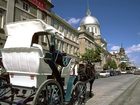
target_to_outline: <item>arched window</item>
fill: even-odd
[[[97,28],[95,26],[95,33],[97,33]]]

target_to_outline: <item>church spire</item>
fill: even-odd
[[[123,48],[123,44],[121,42],[121,48]]]
[[[87,16],[91,15],[91,12],[89,6],[89,0],[87,0],[87,9],[86,14]]]

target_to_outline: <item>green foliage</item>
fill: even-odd
[[[125,70],[127,66],[128,65],[124,62],[123,62],[119,64],[119,68],[122,70]]]
[[[104,70],[111,69],[117,69],[117,65],[115,61],[116,60],[108,59],[107,63],[105,64],[104,64],[103,68]]]
[[[108,64],[107,63],[103,65],[103,70],[108,70],[109,68],[108,69]]]
[[[86,49],[86,51],[82,56],[81,60],[84,61],[96,62],[100,62],[101,60],[101,55],[100,57],[101,51],[99,48],[94,49],[96,50],[92,49]]]
[[[116,60],[111,60],[110,64],[110,68],[115,69],[117,69],[117,65],[115,61]]]

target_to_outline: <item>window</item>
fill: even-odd
[[[68,46],[66,42],[64,46],[64,50],[67,54],[68,51],[67,50]]]
[[[65,37],[68,37],[68,29],[66,29],[65,32]]]
[[[62,27],[63,26],[59,25],[59,31],[62,32]]]
[[[42,20],[46,22],[47,22],[46,14],[42,12]]]
[[[74,47],[74,54],[76,54],[76,47]]]
[[[74,54],[74,46],[71,46],[71,54]]]
[[[94,27],[94,32],[97,33],[97,29],[98,28]]]
[[[69,45],[69,54],[72,54],[72,47],[73,46]]]
[[[74,36],[72,32],[71,37],[70,39],[73,40],[74,38],[73,39]]]
[[[70,38],[71,34],[70,30],[69,32],[68,30],[67,38]]]
[[[89,27],[89,32],[92,32],[92,27]]]
[[[54,28],[58,29],[59,27],[58,22],[55,20],[53,20],[53,24]]]
[[[61,51],[66,52],[66,43],[63,42],[63,50]]]
[[[61,44],[60,40],[57,40],[58,49],[60,50],[61,48]]]
[[[67,52],[69,55],[69,51],[70,47],[69,44],[67,44]]]
[[[29,4],[25,2],[23,2],[23,9],[29,12],[30,11],[29,6]]]
[[[79,40],[77,36],[76,37],[76,42],[79,43]]]

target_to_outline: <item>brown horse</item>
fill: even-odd
[[[90,90],[89,95],[91,98],[92,94],[92,86],[95,79],[95,71],[96,73],[95,69],[95,65],[89,62],[85,63],[83,63],[79,64],[79,67],[78,71],[79,79],[80,81],[89,82],[90,84]]]

